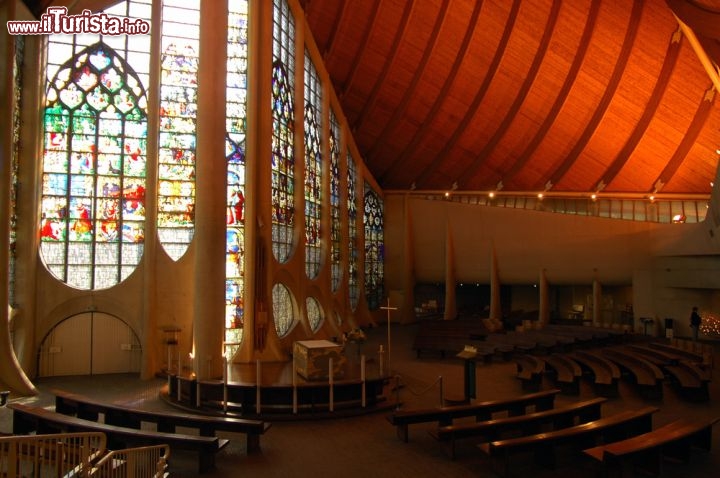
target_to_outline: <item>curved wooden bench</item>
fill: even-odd
[[[517,378],[521,381],[523,390],[535,392],[541,389],[542,379],[545,372],[545,361],[541,358],[533,355],[524,354],[514,358],[516,364],[517,374]]]
[[[501,476],[509,474],[511,460],[514,454],[521,452],[533,452],[536,463],[552,467],[555,465],[555,448],[561,445],[571,444],[582,449],[594,446],[601,442],[617,441],[647,432],[652,429],[652,415],[659,410],[655,407],[647,407],[637,410],[623,411],[607,417],[571,427],[544,433],[480,444],[479,447],[482,452],[491,457],[493,464],[493,470]]]
[[[584,450],[584,454],[594,460],[598,465],[603,475],[607,475],[610,470],[622,473],[624,463],[630,463],[656,476],[660,475],[663,456],[668,456],[686,462],[690,460],[691,448],[696,447],[711,451],[712,428],[720,419],[716,418],[712,420],[692,420],[680,419],[657,429],[627,439],[606,444]]]
[[[95,422],[37,407],[33,407],[19,403],[15,403],[8,405],[13,411],[13,434],[46,433],[99,432],[106,434],[108,449],[114,450],[140,446],[167,444],[172,449],[190,450],[198,453],[198,473],[205,473],[215,466],[215,454],[227,446],[230,440],[214,437],[161,432],[135,429]]]
[[[159,432],[174,433],[177,427],[196,428],[201,436],[215,436],[217,431],[224,431],[245,434],[248,453],[258,452],[260,448],[260,437],[272,426],[269,422],[231,417],[204,415],[161,410],[152,411],[132,408],[125,405],[99,401],[82,395],[59,390],[51,390],[55,397],[55,411],[67,415],[73,415],[86,420],[98,421],[101,413],[104,417],[105,424],[141,429],[142,422],[155,423]]]
[[[545,358],[546,364],[550,367],[552,376],[562,392],[567,394],[578,395],[580,391],[580,379],[582,375],[582,371],[579,364],[564,354],[555,353]]]
[[[508,433],[516,434],[521,436],[539,433],[544,429],[555,430],[599,419],[601,415],[601,406],[608,400],[605,398],[596,398],[585,401],[576,402],[561,408],[556,408],[517,416],[507,417],[478,422],[444,426],[428,432],[440,442],[449,442],[450,454],[453,460],[456,455],[456,441],[460,439],[480,436],[487,440],[493,441]]]
[[[409,438],[408,428],[410,424],[437,422],[439,426],[451,425],[455,418],[475,417],[477,422],[491,419],[494,413],[506,412],[509,416],[524,415],[529,407],[534,407],[534,411],[553,409],[555,397],[561,390],[554,389],[500,400],[493,400],[461,405],[422,409],[397,410],[387,417],[388,421],[395,427],[399,438],[403,441],[408,442]]]
[[[618,383],[621,376],[619,367],[613,362],[603,356],[593,352],[585,350],[579,350],[567,356],[577,362],[582,368],[590,373],[592,377],[595,391],[597,395],[608,397],[618,397]]]
[[[674,354],[686,360],[694,362],[703,363],[703,355],[687,350],[667,344],[662,343],[658,342],[650,342],[650,347],[663,351]]]
[[[638,392],[646,399],[661,399],[663,395],[663,389],[664,373],[659,367],[638,355],[617,349],[611,348],[602,349],[603,355],[614,362],[632,378],[638,388]]]
[[[675,365],[667,365],[663,367],[670,375],[672,381],[676,386],[681,397],[693,401],[709,401],[709,388],[710,376],[708,371],[704,370],[696,363],[682,361]]]

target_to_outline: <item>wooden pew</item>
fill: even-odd
[[[454,460],[456,453],[456,441],[460,439],[480,436],[489,441],[494,441],[509,433],[521,436],[539,433],[544,429],[555,430],[599,419],[601,415],[601,406],[608,400],[604,398],[595,398],[589,400],[576,402],[566,406],[517,416],[505,417],[478,422],[443,426],[429,432],[433,437],[442,442],[449,442],[450,454]]]
[[[501,476],[508,476],[513,455],[520,452],[533,452],[536,463],[551,467],[555,466],[555,447],[571,444],[581,449],[593,447],[599,444],[624,439],[650,431],[652,427],[652,415],[659,410],[655,407],[646,407],[638,410],[629,410],[582,424],[549,432],[479,444],[480,450],[491,458],[493,470]]]
[[[580,379],[582,375],[582,371],[579,364],[564,354],[555,353],[545,358],[546,363],[550,369],[549,371],[562,392],[567,394],[578,395],[580,391]]]
[[[619,441],[605,444],[584,450],[584,454],[593,459],[597,464],[602,475],[606,476],[612,473],[621,476],[625,464],[630,464],[656,476],[660,475],[663,457],[667,456],[685,462],[689,461],[692,447],[698,447],[707,451],[711,451],[712,431],[713,425],[718,422],[720,418],[710,420],[698,420],[680,419],[652,431]]]
[[[106,434],[108,449],[115,450],[141,446],[165,444],[170,446],[172,450],[176,449],[193,451],[198,454],[198,473],[204,473],[215,467],[215,454],[227,446],[230,440],[213,437],[133,429],[129,428],[91,421],[41,408],[18,403],[8,405],[13,411],[13,434],[48,433],[98,432]]]
[[[675,365],[667,365],[663,367],[669,374],[681,397],[687,400],[701,402],[709,400],[709,383],[711,379],[708,371],[704,370],[699,367],[697,363],[682,361]]]
[[[618,390],[618,383],[621,376],[620,370],[616,364],[601,355],[592,352],[588,350],[579,350],[575,352],[568,354],[568,357],[577,362],[583,370],[588,372],[592,376],[595,392],[598,395],[608,397],[617,397],[619,393]]]
[[[602,349],[603,355],[615,363],[628,374],[632,376],[640,394],[645,398],[653,400],[662,399],[663,391],[664,372],[658,366],[636,354],[630,353],[621,349],[609,348]]]
[[[260,437],[270,428],[271,423],[260,420],[255,420],[221,416],[202,415],[162,410],[152,411],[132,408],[125,405],[101,401],[85,396],[60,390],[51,390],[55,397],[55,411],[67,415],[73,415],[86,420],[98,421],[100,413],[104,415],[104,423],[111,425],[140,429],[143,422],[155,423],[159,432],[174,433],[177,427],[196,428],[201,436],[215,436],[217,431],[222,431],[245,434],[248,453],[260,451]]]
[[[494,413],[506,412],[509,416],[524,415],[529,407],[534,407],[534,411],[553,409],[555,397],[561,390],[553,389],[500,400],[493,400],[460,405],[421,409],[397,410],[387,417],[388,421],[395,427],[398,437],[406,443],[409,439],[409,424],[437,422],[439,426],[451,425],[454,419],[466,417],[475,417],[477,422],[491,419]]]
[[[517,374],[517,378],[521,380],[523,390],[527,391],[536,392],[540,390],[542,383],[542,379],[545,372],[545,362],[542,358],[532,355],[525,354],[517,356],[514,360],[516,364]]]

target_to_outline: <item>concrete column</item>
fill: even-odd
[[[446,238],[445,277],[445,297],[444,320],[451,320],[455,319],[457,315],[456,292],[456,282],[455,259],[453,239],[449,221],[446,226]]]
[[[549,284],[546,275],[545,271],[544,269],[540,271],[539,284],[539,317],[540,325],[543,326],[549,324],[550,318]]]
[[[490,306],[490,314],[489,318],[502,321],[501,289],[501,285],[499,276],[498,263],[494,247],[492,245],[491,256],[490,285],[491,289]]]
[[[404,298],[404,302],[402,305],[402,310],[401,323],[410,323],[415,322],[415,311],[414,288],[415,284],[414,265],[415,261],[414,250],[413,220],[411,210],[409,206],[409,196],[403,197],[404,220],[404,257],[403,280],[405,285]]]
[[[2,114],[0,118],[0,149],[0,157],[4,160],[0,161],[0,215],[5,219],[0,222],[0,389],[10,389],[14,394],[25,395],[32,395],[38,393],[23,371],[15,355],[10,338],[8,297],[9,285],[8,265],[9,261],[9,221],[11,206],[10,196],[12,175],[11,174],[11,159],[13,152],[13,131],[11,114]],[[3,93],[3,104],[8,105],[11,113],[14,102],[14,90],[13,67],[15,43],[14,38],[8,35],[1,35],[0,40],[0,50],[3,54],[0,60],[4,66],[1,70],[0,81],[0,89]],[[0,23],[5,25],[7,21],[15,18],[15,1],[9,1],[0,6]]]
[[[593,325],[602,325],[601,309],[602,293],[602,287],[600,282],[594,278],[592,286],[593,304],[592,317]]]
[[[225,4],[202,2],[200,14],[200,51],[201,65],[198,78],[198,91],[196,189],[194,248],[195,266],[195,297],[193,319],[194,371],[199,380],[221,376],[222,368],[222,344],[224,337],[225,227],[226,189],[226,165],[224,148],[225,126],[225,95],[227,24],[227,10]]]

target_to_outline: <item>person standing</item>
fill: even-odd
[[[697,342],[699,331],[699,329],[702,322],[702,319],[698,312],[698,307],[693,307],[692,312],[690,318],[690,324],[693,331],[693,341]]]

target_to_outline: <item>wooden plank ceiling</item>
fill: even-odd
[[[457,190],[536,192],[708,195],[716,178],[720,153],[720,103],[709,75],[687,37],[681,33],[675,15],[690,26],[717,69],[720,62],[720,0],[299,0],[360,152],[377,181],[384,189]],[[26,1],[37,16],[58,0]],[[82,6],[107,2],[80,0]]]
[[[709,54],[720,42],[720,1],[716,0],[376,0],[301,0],[309,25],[361,154],[383,189],[503,191],[636,194],[671,193],[684,195],[709,194],[717,173],[720,144],[720,104],[709,76],[686,36],[681,34],[673,11],[700,10],[699,36]]]

